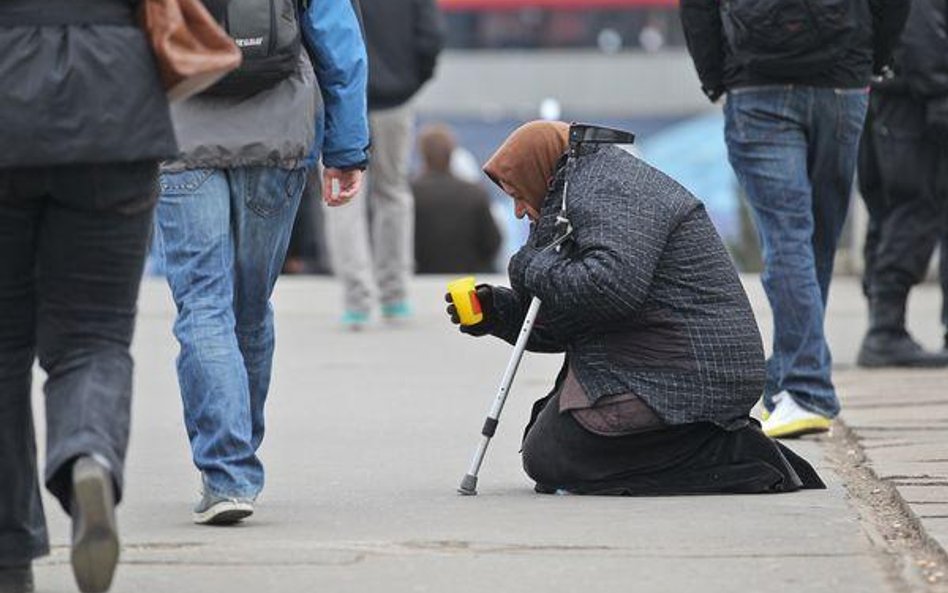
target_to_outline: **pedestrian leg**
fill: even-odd
[[[0,569],[28,565],[35,558],[46,555],[50,550],[38,480],[37,457],[30,395],[35,345],[35,243],[45,198],[38,189],[35,196],[14,189],[14,171],[0,169],[0,253],[6,254],[0,260],[0,473],[5,484],[0,490]]]
[[[407,288],[414,266],[414,201],[408,178],[409,161],[413,142],[414,112],[410,104],[391,109],[374,111],[370,114],[375,148],[371,167],[372,181],[372,216],[374,261],[383,313],[387,318],[398,318],[408,314]]]
[[[256,452],[265,434],[264,408],[269,388],[274,350],[274,332],[273,311],[270,298],[284,261],[296,213],[299,206],[306,178],[305,168],[292,170],[264,167],[250,167],[231,170],[232,185],[236,190],[231,193],[235,243],[234,310],[236,332],[248,379],[252,430],[251,445]]]

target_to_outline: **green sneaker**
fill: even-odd
[[[413,315],[411,308],[407,301],[398,301],[398,302],[382,305],[382,316],[388,321],[393,321],[395,322],[409,320]]]
[[[361,331],[368,324],[370,316],[368,312],[349,310],[344,312],[341,321],[344,328],[353,331]]]

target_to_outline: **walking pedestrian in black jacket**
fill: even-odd
[[[859,140],[868,102],[868,84],[873,72],[881,72],[887,64],[908,10],[909,0],[681,0],[681,16],[688,47],[706,95],[714,101],[727,92],[724,114],[728,156],[753,211],[761,240],[764,264],[762,281],[774,314],[774,340],[763,395],[765,433],[776,438],[827,431],[840,408],[832,377],[832,355],[823,330],[837,244],[848,211]]]
[[[517,215],[531,218],[531,233],[525,246],[510,260],[510,288],[483,285],[477,290],[486,317],[480,324],[460,328],[471,335],[490,334],[514,343],[531,296],[539,297],[543,304],[527,349],[567,354],[552,394],[537,403],[523,443],[523,466],[541,491],[563,490],[591,494],[655,494],[721,492],[776,492],[823,486],[810,465],[766,437],[749,415],[764,383],[763,347],[751,308],[729,256],[700,202],[674,181],[615,145],[583,145],[569,167],[565,158],[569,126],[556,122],[534,122],[516,130],[485,166],[485,172],[515,200]],[[545,248],[557,237],[556,220],[565,199],[574,233],[560,251]]]
[[[944,233],[944,219],[948,196],[948,170],[945,166],[948,148],[948,29],[946,25],[945,0],[914,0],[904,32],[895,51],[894,76],[873,83],[869,111],[860,150],[859,169],[860,190],[870,215],[865,246],[864,287],[870,310],[870,327],[860,349],[857,363],[866,367],[902,366],[917,367],[948,367],[948,352],[926,352],[905,329],[906,302],[911,288],[924,279],[936,242]]]
[[[119,550],[113,507],[122,496],[124,460],[128,441],[133,365],[129,350],[134,327],[138,291],[158,188],[158,160],[175,155],[176,147],[166,100],[147,41],[132,17],[137,0],[4,0],[0,8],[0,141],[0,409],[0,592],[32,591],[31,560],[49,553],[49,543],[39,488],[30,397],[34,357],[47,374],[45,386],[47,447],[44,482],[73,521],[71,562],[80,591],[105,591],[110,585]]]

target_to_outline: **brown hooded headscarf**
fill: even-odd
[[[533,121],[522,126],[512,133],[484,166],[483,170],[493,182],[502,188],[501,181],[516,193],[517,197],[525,200],[539,210],[547,193],[548,184],[555,171],[556,164],[568,147],[569,125],[563,122],[543,121]]]

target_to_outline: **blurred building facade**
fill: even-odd
[[[636,153],[645,160],[666,171],[705,202],[720,233],[732,246],[744,242],[736,181],[727,162],[720,109],[707,103],[684,45],[676,0],[439,0],[446,21],[448,50],[444,53],[434,81],[418,96],[420,121],[444,121],[455,129],[460,143],[482,163],[509,133],[523,122],[541,117],[597,123],[627,129],[637,134]],[[503,260],[520,245],[526,232],[523,222],[514,219],[509,201],[492,189],[498,206],[509,210],[505,232],[507,243],[499,258]]]

